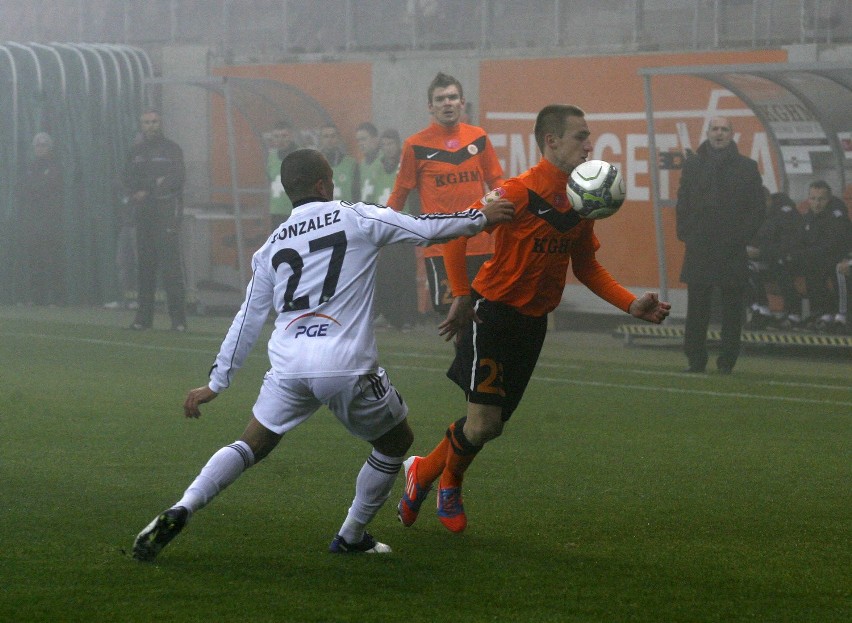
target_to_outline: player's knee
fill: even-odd
[[[406,454],[412,445],[414,440],[414,435],[412,430],[406,420],[399,434],[399,438],[396,445],[398,452],[394,455],[399,456]]]
[[[503,430],[503,422],[498,418],[489,418],[472,420],[469,417],[464,427],[464,435],[473,446],[481,446],[490,441],[500,436]]]
[[[278,441],[277,438],[274,442],[266,441],[258,443],[252,446],[252,451],[254,454],[254,460],[255,464],[268,456],[276,446]]]
[[[270,454],[272,450],[276,447],[282,436],[266,428],[253,418],[242,435],[241,440],[248,445],[254,455],[254,462],[256,463],[260,461]]]
[[[373,442],[374,448],[383,454],[390,456],[403,456],[407,453],[414,441],[414,434],[406,419],[401,422],[381,437]]]

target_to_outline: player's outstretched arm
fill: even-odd
[[[186,418],[197,418],[201,416],[199,405],[210,402],[219,395],[206,385],[190,390],[184,404],[184,413]]]
[[[503,199],[492,201],[481,208],[481,210],[485,216],[489,227],[502,223],[508,222],[512,220],[514,216],[514,205],[510,201]]]
[[[634,300],[629,309],[629,313],[635,317],[656,324],[661,324],[670,313],[671,305],[667,302],[660,301],[657,294],[653,292],[647,292],[640,297]]]

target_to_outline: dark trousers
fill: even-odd
[[[185,292],[182,257],[180,241],[180,229],[172,224],[173,219],[155,215],[145,219],[138,219],[136,228],[139,307],[136,316],[136,322],[149,328],[153,323],[156,290],[158,274],[162,275],[163,287],[166,293],[169,316],[173,325],[185,324]]]
[[[747,303],[765,306],[769,306],[769,300],[767,292],[767,286],[773,283],[777,284],[779,280],[777,263],[772,262],[748,261],[748,299]]]
[[[810,306],[810,315],[816,317],[828,313],[834,313],[838,305],[836,294],[831,288],[831,283],[836,280],[835,273],[836,262],[829,258],[829,261],[817,264],[785,265],[778,275],[778,286],[785,301],[785,305],[790,307],[784,310],[793,313],[800,313],[801,309],[802,296],[796,287],[796,278],[800,276],[804,278],[805,286]]]
[[[707,332],[710,322],[712,297],[715,286],[720,288],[721,319],[721,340],[720,353],[716,364],[721,368],[733,368],[739,355],[741,347],[741,333],[743,318],[744,283],[724,283],[718,286],[711,283],[688,283],[687,300],[687,312],[685,329],[684,350],[691,368],[704,370],[708,362],[707,341]]]
[[[22,252],[24,260],[22,277],[19,289],[20,293],[19,301],[41,305],[62,305],[65,301],[65,281],[64,268],[66,264],[64,252],[61,241],[51,241],[49,253],[46,249],[44,235],[39,232],[23,238],[24,242]]]

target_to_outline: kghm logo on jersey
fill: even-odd
[[[441,187],[455,184],[473,182],[480,182],[481,180],[480,172],[477,170],[472,170],[468,171],[461,171],[457,173],[440,174],[434,175],[435,185],[437,187]]]
[[[534,238],[534,242],[532,252],[538,254],[560,254],[564,255],[570,253],[571,245],[571,240],[564,237],[546,237],[544,238]]]
[[[315,312],[310,312],[297,317],[287,324],[285,331],[289,330],[291,326],[297,323],[293,337],[295,339],[302,337],[313,338],[324,337],[328,334],[328,330],[332,323],[342,327],[341,323],[332,317],[327,315]],[[299,323],[308,318],[317,318],[317,322],[306,321]],[[323,322],[324,319],[331,322]]]

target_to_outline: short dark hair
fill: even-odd
[[[460,97],[464,98],[463,88],[459,80],[452,76],[441,72],[439,72],[432,81],[429,86],[427,92],[427,100],[431,105],[434,90],[438,88],[446,88],[455,85],[458,89]]]
[[[553,104],[545,107],[538,113],[534,128],[534,133],[536,141],[543,155],[544,152],[544,138],[546,134],[553,134],[560,137],[565,133],[567,117],[585,117],[585,112],[577,106],[571,105],[565,105]]]
[[[377,128],[372,122],[366,121],[359,124],[356,128],[356,132],[361,131],[366,131],[372,137],[377,137],[379,133]]]
[[[280,168],[281,182],[284,189],[290,199],[295,200],[311,193],[314,186],[318,180],[332,177],[332,171],[328,162],[321,152],[313,149],[304,148],[293,151],[283,158]]]
[[[829,195],[833,194],[830,185],[826,181],[822,180],[815,180],[809,184],[809,188],[816,189],[822,189],[827,191]]]

